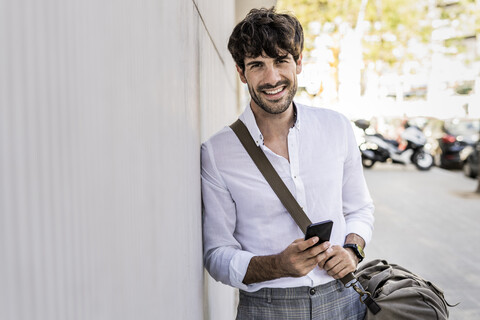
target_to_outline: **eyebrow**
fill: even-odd
[[[263,61],[257,60],[253,60],[249,62],[244,66],[249,66],[254,64],[263,63]],[[275,57],[274,59],[277,61],[285,59],[288,59],[288,52],[287,54],[280,56]]]
[[[262,63],[263,63],[262,61],[258,60],[253,60],[249,62],[245,65],[248,66],[255,64]]]

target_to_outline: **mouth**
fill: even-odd
[[[263,93],[270,99],[274,100],[279,98],[282,97],[282,96],[286,90],[286,86],[281,86],[273,89],[263,90],[262,89],[262,93]]]

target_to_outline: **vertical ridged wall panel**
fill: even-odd
[[[235,3],[221,0],[197,0],[201,16],[203,20],[199,35],[200,57],[200,77],[201,135],[202,141],[206,139],[224,126],[233,122],[237,118],[236,77],[235,65],[227,48],[228,39],[234,26]],[[205,275],[207,290],[206,294],[207,300],[206,318],[212,320],[234,319],[236,312],[235,290],[214,280],[210,276]]]
[[[0,319],[11,320],[120,319],[203,319],[203,271],[202,264],[199,161],[199,143],[233,116],[236,109],[232,74],[213,47],[212,37],[200,19],[202,7],[192,1],[60,0],[0,0]],[[225,13],[219,22],[209,18],[209,28],[223,28],[233,16],[232,1],[218,2],[216,11]],[[208,92],[202,94],[200,81],[205,81]]]

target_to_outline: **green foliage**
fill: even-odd
[[[430,43],[433,29],[432,22],[436,18],[445,21],[458,30],[460,34],[467,36],[480,32],[480,6],[473,0],[460,0],[454,3],[443,4],[439,0],[435,6],[430,0],[369,0],[366,5],[364,20],[367,24],[363,31],[364,58],[368,61],[383,60],[391,65],[400,64],[408,58],[416,58],[406,53],[400,56],[397,52],[406,52],[409,42],[413,40],[422,43]],[[346,24],[355,29],[362,0],[278,0],[277,8],[295,13],[306,30],[306,51],[312,50],[314,37],[309,29],[310,22],[316,22],[323,26],[328,22],[333,25],[332,33],[338,33],[340,24]],[[460,53],[464,49],[460,41],[448,41],[447,45],[455,45]],[[436,12],[437,17],[432,17],[432,11]],[[393,54],[396,49],[397,55]]]
[[[368,24],[363,28],[363,46],[365,50],[364,55],[365,60],[370,61],[382,60],[392,65],[402,62],[407,56],[400,57],[394,54],[395,49],[399,52],[404,52],[410,40],[414,39],[424,43],[430,41],[432,29],[431,24],[427,22],[428,1],[394,0],[369,0],[366,5],[364,20]],[[327,22],[335,23],[333,33],[338,32],[339,23],[346,23],[355,29],[361,4],[361,0],[278,0],[277,8],[294,13],[306,29],[306,50],[311,50],[314,37],[308,33],[310,22],[317,22],[323,25]]]

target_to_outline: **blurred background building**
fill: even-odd
[[[235,291],[217,283],[204,273],[202,262],[200,175],[200,143],[214,132],[235,119],[239,111],[237,79],[233,62],[226,48],[227,40],[236,22],[253,6],[271,6],[274,1],[195,0],[87,1],[26,0],[22,1],[0,1],[0,320],[135,319],[234,319]]]

